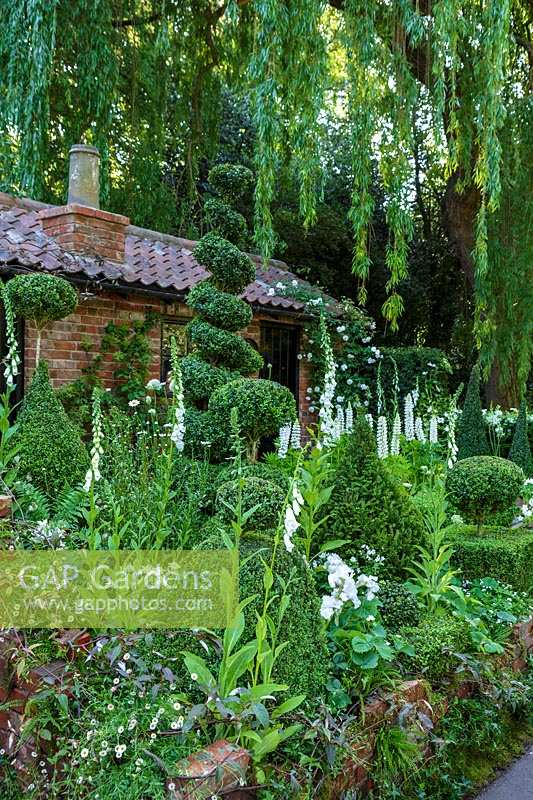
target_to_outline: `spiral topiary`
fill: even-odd
[[[249,380],[248,376],[258,373],[264,363],[261,355],[237,332],[248,325],[253,317],[250,305],[234,295],[241,292],[255,277],[255,268],[251,260],[234,245],[217,234],[209,233],[200,240],[194,251],[195,258],[211,272],[211,277],[192,288],[187,299],[188,304],[198,314],[187,326],[188,337],[195,347],[195,354],[182,360],[182,376],[186,401],[193,405],[195,412],[188,415],[191,424],[187,427],[186,444],[188,451],[198,453],[205,449],[205,441],[209,442],[209,455],[219,460],[225,456],[228,449],[231,407],[238,408],[238,422],[252,461],[256,458],[259,438],[275,433],[282,424],[295,417],[295,402],[289,390],[271,381]],[[217,397],[216,401],[211,407],[211,399]]]

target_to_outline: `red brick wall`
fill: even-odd
[[[167,318],[178,318],[186,321],[192,317],[192,311],[183,303],[168,303],[160,300],[131,295],[127,297],[116,293],[104,292],[81,301],[75,313],[63,320],[51,324],[43,332],[41,344],[41,357],[48,362],[52,384],[56,387],[72,381],[81,376],[83,368],[89,364],[94,354],[98,352],[104,330],[109,321],[119,323],[143,318],[149,309],[159,312]],[[306,359],[298,361],[300,394],[299,401],[301,422],[304,427],[312,422],[313,416],[308,413],[309,402],[304,398],[309,384],[309,369]],[[25,333],[25,382],[27,387],[34,371],[37,339],[36,330],[31,323],[26,322]],[[253,339],[260,345],[260,319],[295,325],[294,317],[274,317],[258,313],[244,335]],[[160,328],[157,324],[149,334],[154,355],[150,377],[160,378]],[[106,357],[99,372],[107,388],[113,385],[113,359],[110,353]],[[92,347],[87,353],[83,345],[86,340],[92,342]]]

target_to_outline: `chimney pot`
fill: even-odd
[[[98,149],[92,146],[80,144],[76,144],[71,147],[69,155],[69,171],[68,204],[76,204],[99,209],[99,200],[100,186],[99,177],[100,155]]]

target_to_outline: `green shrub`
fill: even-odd
[[[320,612],[320,601],[312,571],[297,553],[290,554],[283,548],[278,548],[273,570],[276,577],[272,592],[280,593],[279,580],[287,581],[292,577],[289,593],[290,602],[284,618],[279,643],[288,642],[275,666],[273,677],[275,681],[288,684],[292,694],[305,693],[309,702],[314,703],[324,694],[329,668],[329,657]],[[248,606],[245,612],[248,638],[253,638],[257,614],[262,612],[264,561],[270,563],[271,545],[268,539],[244,538],[240,550],[240,599],[256,595],[257,599]],[[275,604],[271,612],[277,610]],[[255,552],[258,556],[250,558]],[[259,557],[258,547],[262,550]]]
[[[194,318],[186,328],[191,341],[197,346],[197,351],[204,359],[220,363],[230,369],[234,369],[243,375],[248,375],[259,371],[263,365],[263,358],[245,339],[221,328],[215,326],[199,318]]]
[[[194,458],[202,458],[209,457],[216,461],[220,461],[226,457],[228,450],[228,444],[223,430],[216,424],[212,414],[208,411],[202,411],[192,406],[185,409],[185,453]]]
[[[522,469],[526,477],[533,477],[533,460],[528,437],[528,427],[527,406],[525,398],[521,404],[511,447],[508,458]]]
[[[414,657],[404,656],[404,662],[409,670],[417,675],[422,674],[433,683],[437,683],[445,677],[452,675],[459,662],[454,654],[468,652],[471,648],[471,643],[469,623],[462,618],[447,615],[433,616],[424,619],[421,624],[416,627],[406,627],[401,629],[401,633],[413,646],[415,653]]]
[[[78,303],[78,296],[72,285],[66,280],[60,277],[41,273],[33,273],[14,277],[6,285],[16,314],[34,322],[37,328],[42,328],[47,322],[64,318],[74,312]]]
[[[239,298],[219,290],[209,281],[202,281],[191,289],[188,296],[187,303],[193,309],[206,321],[213,325],[229,331],[237,331],[246,328],[252,321],[253,313],[250,305]]]
[[[245,513],[255,507],[255,510],[247,520],[246,527],[252,530],[266,530],[275,528],[287,494],[281,488],[271,481],[256,477],[243,478],[243,488],[239,490],[239,480],[234,480],[224,483],[219,489],[216,496],[216,513],[225,522],[230,522],[234,517],[234,513],[231,509],[235,507],[238,501],[239,491],[242,493],[242,512]]]
[[[245,245],[247,237],[247,224],[243,215],[233,209],[224,202],[216,198],[210,198],[204,202],[204,210],[207,222],[210,230],[220,235],[232,243],[240,247]]]
[[[458,461],[449,472],[446,479],[446,488],[450,500],[460,511],[468,521],[475,521],[478,525],[483,523],[489,514],[507,510],[517,498],[524,481],[524,474],[519,467],[508,460],[492,456],[478,456]]]
[[[283,493],[286,498],[292,478],[284,472],[272,465],[262,462],[249,463],[251,464],[244,463],[241,467],[241,475],[246,478],[257,478],[274,483]],[[233,464],[221,465],[217,467],[217,474],[213,476],[209,489],[209,495],[205,510],[214,513],[215,507],[216,494],[222,485],[237,478],[237,473]]]
[[[195,355],[189,355],[180,360],[185,399],[187,403],[201,404],[206,402],[215,391],[226,383],[239,377],[238,373],[222,367],[217,367]]]
[[[295,399],[289,389],[273,381],[262,379],[253,380],[239,379],[230,382],[215,392],[209,400],[209,409],[218,425],[227,427],[232,408],[236,408],[240,431],[247,444],[248,454],[253,462],[256,458],[258,445],[261,438],[276,433],[283,424],[295,419],[296,415]]]
[[[18,472],[22,478],[31,477],[31,482],[49,495],[55,495],[66,486],[74,486],[82,480],[88,467],[89,458],[85,447],[50,385],[47,364],[42,360],[36,369],[18,419],[19,427],[12,444],[20,447],[18,454]]]
[[[411,564],[416,552],[416,545],[423,543],[425,536],[423,520],[407,494],[389,474],[384,464],[377,456],[374,437],[365,420],[360,418],[355,423],[353,433],[347,437],[335,476],[335,486],[326,510],[330,517],[322,529],[322,540],[346,540],[350,543],[342,546],[341,553],[344,559],[350,556],[358,556],[361,544],[365,544],[375,549],[377,553],[385,558],[384,575],[391,578],[405,575],[405,568]]]
[[[480,534],[475,526],[467,525],[454,525],[446,529],[447,538],[453,547],[452,563],[454,567],[460,569],[464,578],[471,580],[480,578],[491,577],[510,585],[517,591],[530,591],[533,583],[531,568],[533,561],[533,532],[522,529],[512,530],[508,528],[484,527]]]
[[[462,413],[458,421],[457,431],[458,461],[470,457],[488,455],[490,451],[482,411],[480,395],[480,367],[477,363],[472,369]]]
[[[248,256],[242,252],[233,244],[215,233],[208,233],[199,241],[194,250],[194,258],[211,272],[213,283],[220,289],[227,292],[236,293],[242,292],[246,286],[255,279],[255,266]]]
[[[400,583],[391,581],[381,583],[378,598],[381,618],[386,629],[394,633],[398,632],[401,627],[415,627],[419,624],[421,617],[421,610],[418,602],[415,596]]]
[[[237,202],[252,191],[254,183],[254,176],[250,169],[242,165],[236,164],[225,163],[213,166],[208,175],[208,180],[213,189],[217,192],[225,203],[230,204]]]

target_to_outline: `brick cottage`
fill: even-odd
[[[193,314],[185,303],[187,291],[209,273],[193,259],[195,242],[130,225],[127,217],[99,209],[98,151],[92,147],[77,145],[71,148],[68,205],[51,206],[33,200],[0,193],[0,273],[3,279],[22,272],[39,271],[60,275],[73,283],[79,291],[80,303],[74,314],[47,327],[42,335],[41,356],[48,361],[53,386],[57,387],[79,378],[92,356],[86,350],[90,340],[96,352],[107,324],[142,319],[149,310],[157,312],[161,322],[149,334],[153,352],[151,377],[164,378],[168,367],[168,343],[170,335],[176,336],[183,354],[188,351],[184,327]],[[304,303],[276,292],[276,283],[297,281],[301,288],[311,288],[287,270],[283,262],[271,260],[265,268],[259,256],[250,256],[256,264],[256,280],[244,290],[243,297],[254,309],[253,321],[243,334],[264,356],[269,376],[291,389],[297,401],[302,426],[312,422],[306,392],[310,377],[307,362],[298,358],[305,319]],[[19,329],[23,359],[23,382],[27,385],[35,366],[36,328],[27,320]],[[107,387],[113,383],[112,355],[106,355],[99,374]]]

